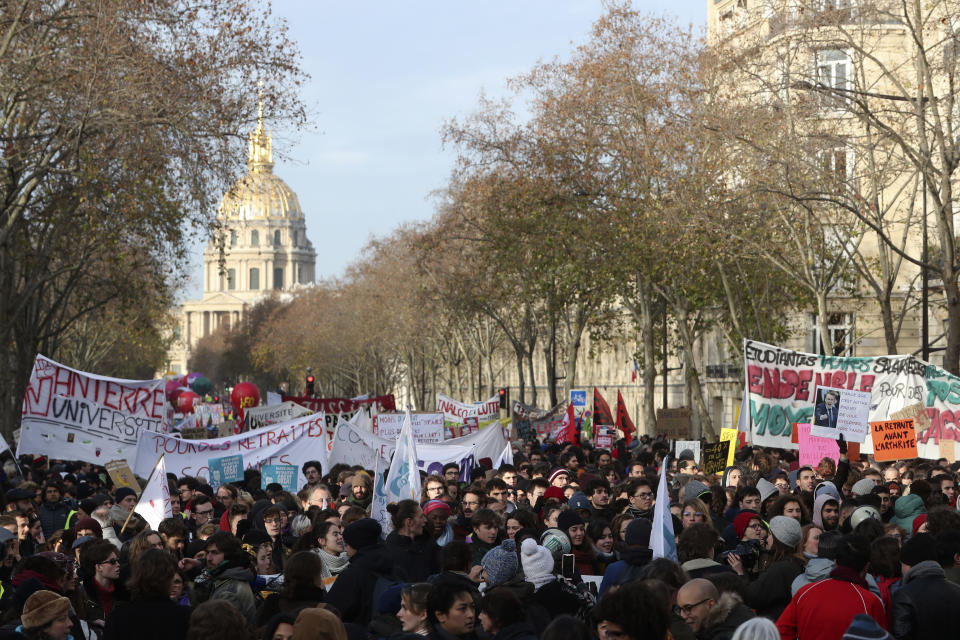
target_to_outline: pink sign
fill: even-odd
[[[797,425],[799,450],[799,465],[804,466],[810,465],[815,468],[824,457],[832,458],[836,464],[840,458],[839,447],[835,440],[811,435],[811,424],[801,423]]]

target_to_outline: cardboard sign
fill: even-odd
[[[940,451],[940,455],[944,458],[951,464],[955,462],[956,458],[954,441],[941,438],[938,444]]]
[[[680,454],[685,450],[689,450],[693,452],[693,459],[696,463],[700,460],[701,448],[701,444],[699,440],[675,440],[674,455],[679,458]]]
[[[727,455],[726,466],[732,466],[734,462],[734,458],[738,447],[738,439],[739,430],[735,428],[722,428],[720,438],[721,442],[729,442],[729,450]]]
[[[689,408],[677,408],[673,409],[657,409],[656,428],[658,433],[662,433],[671,439],[675,439],[689,437],[691,429],[691,414]]]
[[[903,459],[918,458],[917,438],[913,420],[890,420],[890,421],[870,422],[874,452],[874,460],[879,461],[889,461]]]
[[[722,441],[714,443],[709,443],[703,446],[703,458],[700,467],[702,473],[706,475],[722,473],[727,465],[726,463],[730,446],[729,441]]]
[[[135,477],[133,472],[125,460],[115,460],[107,463],[105,467],[115,487],[125,487],[133,489],[139,497],[141,491],[139,484]]]
[[[261,488],[266,489],[269,484],[276,483],[281,485],[285,491],[292,493],[297,493],[297,483],[299,468],[293,465],[265,465],[261,467]]]
[[[835,464],[838,463],[840,455],[838,443],[834,440],[814,436],[810,424],[803,423],[798,425],[799,461],[800,466],[810,466],[815,468],[824,457],[831,458]]]
[[[208,462],[208,469],[210,477],[210,484],[214,487],[218,487],[224,484],[235,482],[242,482],[244,479],[244,464],[242,455],[233,455],[216,458],[211,458]]]

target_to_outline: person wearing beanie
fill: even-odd
[[[565,533],[570,541],[571,549],[574,559],[576,570],[582,575],[594,575],[595,552],[592,544],[586,535],[586,526],[583,520],[575,510],[565,510],[560,513],[557,519],[559,529]]]
[[[547,479],[551,486],[560,488],[561,489],[569,483],[569,472],[567,469],[560,467],[556,467],[549,475]]]
[[[521,545],[520,562],[523,570],[524,580],[532,584],[535,592],[529,597],[528,602],[543,608],[551,619],[562,614],[569,614],[578,610],[580,606],[580,602],[576,595],[559,582],[554,572],[556,566],[554,556],[547,548],[537,544],[533,538],[527,538]]]
[[[326,601],[341,612],[343,622],[359,624],[365,627],[370,621],[373,614],[374,596],[378,579],[382,578],[392,581],[397,581],[393,573],[393,564],[389,555],[380,541],[382,530],[380,524],[372,518],[364,518],[347,525],[343,530],[343,539],[350,562],[349,566],[340,574],[327,594]]]
[[[293,640],[347,640],[348,635],[343,622],[332,612],[322,607],[305,608],[299,611],[293,627]]]
[[[913,521],[912,528],[912,533],[914,534],[927,532],[926,521],[927,523],[927,514],[923,513],[915,517]]]
[[[73,624],[70,618],[71,606],[69,599],[49,590],[40,590],[33,593],[26,601],[21,618],[21,625],[17,627],[16,631],[25,635],[30,638],[42,638],[46,640],[65,640],[72,639],[70,632]]]
[[[423,506],[423,512],[428,521],[430,534],[438,547],[442,548],[451,541],[455,539],[453,527],[449,523],[452,513],[451,506],[442,500],[429,500]]]
[[[608,565],[604,573],[599,589],[599,595],[603,595],[608,589],[614,586],[628,583],[638,579],[642,570],[652,559],[652,551],[649,547],[652,526],[650,521],[643,518],[636,518],[629,523],[624,534],[624,541],[619,560]]]
[[[869,478],[864,478],[854,483],[851,489],[852,496],[856,498],[870,494],[877,485]]]
[[[848,629],[855,615],[866,614],[876,620],[884,620],[885,612],[880,598],[868,590],[868,584],[864,577],[870,558],[870,544],[866,538],[855,534],[843,535],[836,549],[836,566],[828,578],[805,585],[797,591],[776,623],[782,640],[792,640],[798,638],[805,640],[836,640],[843,629]]]
[[[927,512],[923,500],[918,494],[912,493],[911,494],[899,497],[894,504],[894,516],[890,521],[908,532],[912,531],[913,522],[916,516]]]
[[[903,572],[899,589],[893,592],[891,611],[891,630],[895,638],[960,638],[960,586],[948,581],[942,567],[938,562],[938,548],[934,535],[927,533],[918,533],[906,541],[901,548],[900,559]]]
[[[791,585],[796,578],[804,572],[804,564],[798,553],[802,537],[802,527],[796,519],[784,516],[775,516],[769,522],[770,538],[771,542],[766,552],[762,554],[760,572],[756,579],[747,585],[744,592],[744,603],[756,611],[757,615],[776,621],[790,602],[792,595]],[[742,563],[738,558],[730,562],[737,574],[744,575]]]
[[[75,529],[77,537],[90,536],[94,537],[98,539],[103,539],[103,529],[99,522],[91,517],[84,517],[77,520]]]
[[[779,491],[775,484],[764,478],[760,478],[755,486],[760,493],[760,513],[766,517],[768,507],[779,497]]]
[[[513,539],[508,539],[486,553],[481,560],[482,574],[487,590],[506,582],[517,574],[519,567],[519,562],[516,551],[516,546]]]
[[[858,613],[842,636],[842,640],[893,640],[893,636],[868,615]]]

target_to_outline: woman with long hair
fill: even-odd
[[[396,615],[401,622],[402,633],[424,636],[428,635],[430,631],[427,621],[427,599],[434,585],[427,583],[419,583],[406,586],[401,590],[401,606]]]
[[[694,524],[701,523],[712,523],[709,507],[703,501],[698,498],[692,498],[684,501],[681,511],[681,521],[684,529]]]
[[[802,527],[796,519],[785,516],[776,516],[769,521],[770,534],[767,541],[767,552],[760,558],[761,570],[757,579],[746,586],[744,601],[748,606],[756,610],[757,614],[772,620],[777,620],[791,600],[792,594],[791,586],[795,578],[803,573],[806,563],[799,551],[802,535]],[[738,573],[743,574],[742,567],[738,567],[739,562],[730,563]]]
[[[784,516],[794,518],[803,525],[810,523],[810,515],[801,499],[795,495],[787,494],[779,497],[771,506],[767,515],[771,519],[776,516]]]
[[[129,583],[131,601],[118,604],[107,617],[104,633],[104,640],[122,640],[128,638],[141,638],[149,640],[164,640],[168,638],[183,638],[188,631],[191,609],[172,602],[170,595],[174,578],[177,574],[176,560],[163,550],[148,548],[137,555],[131,566],[131,578]]]
[[[607,521],[601,518],[592,518],[587,527],[587,537],[592,542],[594,553],[594,563],[595,575],[602,575],[609,564],[616,561],[618,557],[614,547],[614,538],[611,526]]]

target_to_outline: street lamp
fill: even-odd
[[[928,316],[929,306],[927,261],[928,257],[927,200],[927,186],[926,165],[930,162],[928,157],[924,159],[924,167],[922,171],[922,244],[921,277],[921,359],[925,362],[929,360],[929,325]],[[918,102],[923,105],[930,101],[930,96],[921,96],[915,99],[900,95],[869,92],[825,85],[818,82],[814,84],[807,81],[798,81],[791,84],[792,88],[801,90],[825,93],[841,93],[857,96],[870,97],[884,100],[908,102]],[[920,131],[925,132],[925,109],[920,109]]]

